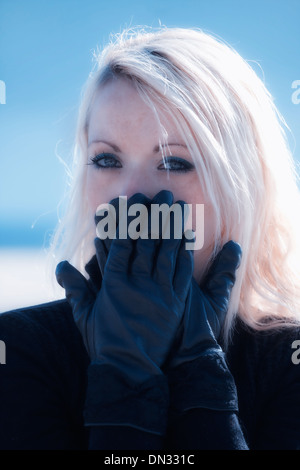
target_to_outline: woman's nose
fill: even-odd
[[[163,188],[158,188],[157,182],[152,178],[145,172],[139,171],[135,171],[129,176],[125,179],[119,189],[119,196],[127,196],[128,199],[133,195],[137,193],[141,193],[148,197],[148,198],[152,199],[157,192]]]

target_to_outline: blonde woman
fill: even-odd
[[[96,56],[96,65],[88,80],[80,109],[74,157],[74,171],[69,207],[53,241],[60,261],[56,271],[57,280],[66,289],[66,299],[0,315],[1,337],[7,347],[7,364],[1,368],[1,448],[178,449],[296,449],[300,447],[300,368],[297,351],[299,344],[299,236],[297,216],[300,208],[296,176],[280,116],[266,87],[245,60],[229,46],[202,31],[176,28],[163,28],[156,31],[137,30],[120,34]],[[164,236],[160,225],[157,236],[120,236],[121,228],[133,221],[134,203],[147,209],[144,217],[151,227],[151,210],[154,205],[169,207],[189,205],[191,226],[197,238],[204,236],[200,249],[186,249],[188,235],[182,218],[182,237]],[[116,236],[105,239],[99,233],[99,205],[108,203],[107,212],[116,222]],[[197,207],[204,207],[204,224],[197,224]]]

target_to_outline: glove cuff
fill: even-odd
[[[173,413],[179,413],[187,411],[194,408],[203,408],[221,411],[238,411],[238,401],[235,383],[232,375],[226,363],[223,351],[211,349],[205,352],[192,361],[180,365],[168,372],[168,378],[170,394],[170,408]]]
[[[132,427],[155,434],[164,435],[166,431],[169,400],[169,393],[167,379],[163,374],[151,376],[147,381],[138,384],[134,383],[123,373],[119,369],[107,364],[95,363],[91,363],[88,369],[88,383],[87,392],[84,410],[84,422],[85,426],[98,426],[105,425],[128,426]]]

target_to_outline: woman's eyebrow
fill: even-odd
[[[161,149],[162,148],[174,146],[178,146],[186,148],[188,147],[184,144],[180,143],[165,143],[167,144],[163,144],[155,146],[153,150],[155,152],[159,152]]]
[[[121,152],[121,151],[118,146],[112,143],[101,139],[102,140],[95,139],[88,143],[88,147],[89,147],[93,144],[98,143],[103,143],[110,146],[111,147],[112,147],[115,152]]]
[[[116,152],[121,152],[120,148],[116,145],[112,143],[105,140],[103,140],[95,139],[88,143],[88,147],[92,145],[92,144],[103,143],[110,146]],[[188,147],[184,144],[180,143],[165,143],[167,144],[156,145],[153,150],[154,153],[158,153],[161,149],[161,148],[174,146],[178,146],[186,148]]]

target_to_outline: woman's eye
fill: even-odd
[[[194,165],[186,160],[178,157],[168,157],[164,159],[163,163],[159,165],[158,169],[161,170],[166,170],[176,172],[186,172],[190,171],[194,169]]]
[[[112,168],[121,168],[121,164],[118,160],[113,154],[103,153],[90,158],[92,164],[93,164],[99,168],[103,169]]]

